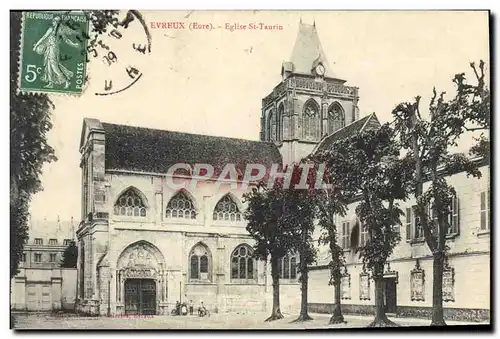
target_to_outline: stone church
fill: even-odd
[[[262,101],[262,109],[260,141],[253,141],[166,131],[105,123],[95,119],[84,119],[80,143],[82,178],[82,222],[77,232],[79,250],[78,277],[78,291],[79,309],[86,312],[105,314],[141,313],[164,314],[178,301],[191,301],[198,306],[202,300],[210,309],[221,311],[264,310],[271,302],[270,267],[252,258],[252,241],[245,229],[243,195],[247,190],[230,188],[230,183],[216,187],[213,181],[200,182],[194,190],[187,186],[176,190],[167,185],[169,167],[180,162],[191,164],[210,163],[218,172],[227,163],[236,164],[237,171],[243,173],[247,164],[286,164],[297,161],[328,141],[335,132],[353,128],[359,130],[372,120],[377,124],[376,117],[372,116],[359,120],[358,88],[348,86],[334,74],[321,45],[316,26],[301,23],[290,60],[281,65],[282,80]],[[282,295],[291,294],[291,298],[281,297],[284,310],[298,305],[300,292],[297,273],[297,256],[283,258],[281,265]],[[176,176],[176,180],[187,180],[189,173]]]
[[[268,168],[273,164],[285,165],[298,161],[312,152],[326,148],[337,139],[380,126],[375,114],[359,117],[358,88],[349,86],[334,73],[322,48],[316,26],[301,23],[290,59],[281,65],[282,80],[262,101],[260,141],[256,141],[183,133],[107,123],[88,118],[84,119],[80,142],[82,181],[82,221],[77,231],[79,252],[77,306],[80,311],[95,314],[169,314],[177,301],[192,301],[196,308],[202,301],[212,312],[261,311],[269,309],[272,303],[270,266],[252,257],[252,240],[245,228],[243,194],[250,189],[234,188],[230,179],[221,185],[209,180],[189,185],[193,167],[172,174],[168,169],[179,163],[213,165],[216,178],[226,164],[234,164],[240,180],[247,164],[262,164]],[[355,255],[350,255],[346,245],[350,276],[342,281],[343,302],[352,306],[353,311],[359,313],[374,303],[373,290]],[[318,264],[311,268],[310,306],[314,311],[329,312],[333,300],[333,288],[328,285],[328,250],[319,247]],[[297,269],[298,257],[290,254],[279,262],[281,307],[284,312],[293,313],[299,311],[300,291]],[[339,221],[343,233],[339,241],[347,245],[350,234],[350,220]],[[405,259],[397,263],[398,270],[410,273],[417,263]],[[428,306],[429,299],[424,303],[409,297],[402,303],[413,307]],[[354,286],[358,286],[360,297],[351,292],[351,277]],[[432,275],[427,262],[422,262],[423,267]],[[402,249],[402,257],[408,257],[408,250]],[[395,276],[393,270],[389,269],[388,278]],[[424,285],[433,284],[428,278]],[[422,249],[418,255],[427,256]],[[475,308],[487,309],[483,304]]]

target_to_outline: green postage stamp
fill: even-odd
[[[87,45],[89,37],[89,21],[85,13],[72,11],[62,12],[47,12],[23,12],[23,24],[22,28],[19,70],[19,81],[18,85],[21,92],[43,92],[77,94],[81,94],[83,90],[86,74]]]

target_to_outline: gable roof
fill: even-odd
[[[209,164],[215,167],[214,175],[218,175],[227,164],[234,164],[238,174],[245,174],[246,164],[261,164],[269,168],[273,164],[282,164],[281,154],[274,143],[223,137],[184,133],[139,127],[106,123],[102,123],[105,133],[105,170],[125,170],[141,172],[166,174],[171,166],[178,163],[197,164]]]
[[[57,239],[59,246],[63,245],[63,241],[66,239],[71,239],[72,241],[75,237],[75,232],[78,227],[78,223],[73,220],[74,219],[68,220],[38,220],[40,219],[32,220],[31,217],[28,224],[29,226],[29,239],[26,245],[30,245],[34,244],[34,239],[39,238],[43,239],[43,245],[48,245],[49,239]]]
[[[300,22],[298,34],[294,45],[290,61],[293,65],[293,73],[312,75],[311,71],[315,66],[321,62],[325,68],[325,76],[331,78],[335,78],[325,53],[324,53],[315,25],[311,25]]]
[[[376,129],[380,127],[380,123],[374,113],[371,114],[353,122],[343,128],[338,130],[331,134],[326,136],[321,140],[313,151],[314,153],[325,150],[331,147],[335,141],[351,137],[358,133],[368,130]]]

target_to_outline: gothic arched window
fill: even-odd
[[[329,134],[333,133],[342,128],[345,126],[345,121],[343,108],[338,103],[334,103],[329,107],[328,112],[328,134]]]
[[[210,272],[211,270],[211,255],[208,248],[204,244],[200,243],[193,247],[189,255],[189,281],[211,281],[211,276]]]
[[[283,119],[284,121],[284,108],[283,104],[280,104],[278,111],[277,120],[277,126],[276,133],[277,137],[276,140],[281,141],[283,140],[284,132]]]
[[[312,98],[306,102],[304,106],[302,123],[303,135],[305,140],[315,140],[319,139],[320,135],[320,123],[319,106]]]
[[[213,214],[213,220],[237,221],[242,221],[242,214],[236,203],[231,196],[227,194],[220,200],[215,207]]]
[[[166,218],[175,218],[196,219],[196,211],[194,205],[192,201],[184,192],[179,192],[171,198],[167,206],[166,211]]]
[[[298,255],[294,254],[288,255],[288,254],[281,258],[278,262],[278,267],[279,275],[280,279],[288,279],[292,280],[297,279],[297,271],[298,259]]]
[[[251,280],[256,279],[256,271],[255,260],[253,257],[253,250],[247,245],[243,244],[236,247],[231,256],[231,280]]]
[[[118,198],[115,204],[114,209],[114,214],[118,215],[127,216],[135,216],[146,217],[146,206],[142,198],[133,188],[129,188]]]

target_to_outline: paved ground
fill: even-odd
[[[213,314],[209,317],[201,318],[194,316],[154,316],[150,318],[134,318],[80,317],[72,315],[63,315],[59,316],[40,314],[14,314],[16,321],[15,329],[293,329],[316,328],[360,328],[365,327],[372,321],[373,317],[346,315],[347,324],[328,325],[329,315],[323,314],[311,314],[314,320],[301,323],[290,323],[298,316],[286,313],[284,319],[271,322],[263,322],[269,314],[265,313],[252,313],[250,314]],[[407,318],[390,318],[400,326],[426,326],[430,325],[430,320]],[[456,322],[448,321],[447,325],[456,325],[479,324],[475,323]]]

